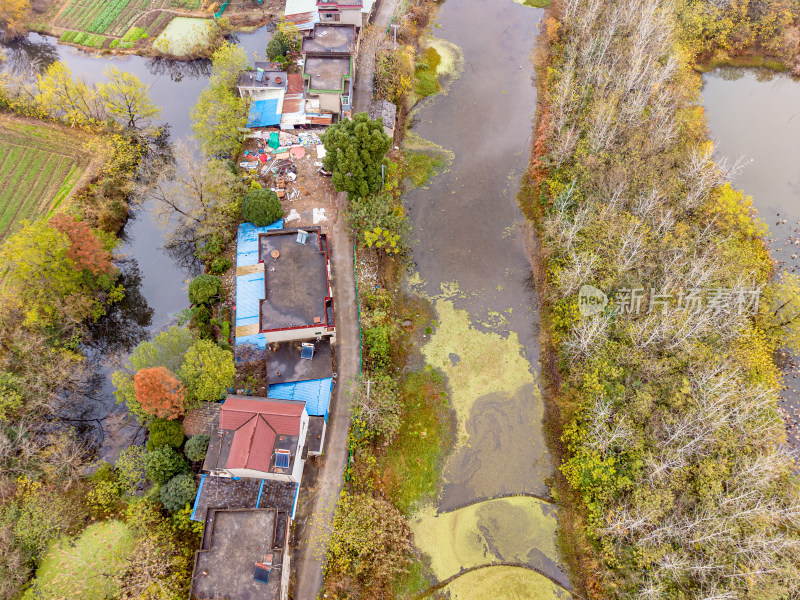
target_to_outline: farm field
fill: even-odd
[[[145,40],[156,37],[175,15],[171,11],[194,11],[199,9],[200,0],[68,0],[52,24],[63,31],[60,40],[99,49],[106,48],[132,48],[140,40]],[[140,45],[149,45],[146,41]]]
[[[35,218],[59,206],[68,196],[91,162],[91,155],[85,144],[91,138],[73,131],[63,131],[59,128],[43,124],[39,125],[6,117],[0,117],[0,240],[4,239],[20,220]]]

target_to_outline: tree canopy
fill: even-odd
[[[381,190],[381,164],[386,152],[391,148],[391,139],[383,132],[383,125],[380,119],[371,120],[366,113],[357,113],[352,119],[346,119],[331,126],[321,137],[327,154],[323,160],[323,167],[332,173],[332,180],[337,191],[347,191],[351,197],[362,197]]]
[[[185,392],[182,382],[170,371],[164,367],[153,367],[139,370],[134,377],[134,390],[136,399],[143,412],[164,419],[174,419],[185,413]]]
[[[223,398],[227,390],[232,386],[235,373],[235,366],[232,353],[209,340],[197,340],[186,354],[185,359],[180,371],[181,378],[185,383],[189,397],[194,404],[217,401]]]
[[[188,297],[191,304],[196,305],[202,305],[207,304],[213,299],[219,297],[222,292],[222,281],[218,276],[207,274],[201,274],[194,278],[190,283],[188,289]]]
[[[160,176],[151,189],[150,194],[155,201],[157,212],[168,231],[168,246],[190,245],[193,250],[199,250],[212,239],[224,245],[232,239],[240,216],[242,198],[247,188],[230,169],[224,161],[209,159],[200,169],[193,159],[193,148],[179,145],[176,162],[163,165]]]
[[[26,23],[30,15],[30,0],[4,0],[0,5],[0,33],[4,39],[10,41],[22,35],[26,32]]]
[[[98,84],[97,88],[99,96],[104,102],[109,115],[124,127],[137,128],[143,125],[150,126],[153,120],[161,117],[161,109],[150,99],[148,87],[135,75],[126,71],[121,71],[112,65],[104,73],[107,81]]]
[[[244,49],[237,45],[229,42],[224,42],[220,47],[216,49],[212,56],[212,73],[209,84],[213,87],[222,87],[228,89],[233,89],[236,84],[239,72],[246,69],[250,66],[248,58]]]
[[[23,221],[21,229],[6,240],[0,249],[0,257],[6,270],[3,288],[7,309],[15,307],[23,313],[26,326],[48,327],[55,325],[61,330],[65,323],[78,324],[91,317],[97,318],[103,314],[102,299],[96,294],[104,284],[107,289],[111,281],[100,282],[90,271],[99,269],[112,270],[110,251],[103,248],[94,232],[86,226],[75,226],[68,236],[46,221],[40,220],[32,223]],[[86,247],[78,247],[77,243],[86,243]],[[55,223],[68,223],[70,218]],[[72,234],[76,243],[70,238]]]
[[[280,200],[275,192],[265,189],[257,189],[249,192],[244,196],[242,203],[242,215],[245,221],[251,222],[258,227],[263,227],[271,224],[283,217],[285,213],[281,206]]]

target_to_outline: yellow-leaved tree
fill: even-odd
[[[27,23],[30,13],[30,0],[3,0],[0,3],[0,40],[10,41],[24,34],[27,30]]]

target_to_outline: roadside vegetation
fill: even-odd
[[[700,79],[692,69],[698,60],[749,53],[781,54],[787,63],[797,55],[795,7],[787,3],[642,2],[627,0],[603,4],[569,0],[555,4],[544,24],[542,46],[535,56],[542,102],[528,178],[520,199],[541,234],[538,277],[544,317],[544,367],[550,398],[560,412],[548,422],[563,474],[554,491],[563,507],[560,525],[562,554],[570,564],[573,584],[580,595],[595,598],[788,598],[800,592],[800,499],[795,460],[785,445],[785,426],[776,406],[781,380],[775,361],[777,350],[796,341],[797,313],[787,311],[799,292],[795,280],[773,281],[773,265],[763,242],[768,230],[751,209],[750,200],[729,185],[732,166],[715,160],[702,109],[696,105]],[[580,312],[579,295],[586,284],[605,292],[609,301],[590,314]]]
[[[413,548],[408,519],[422,503],[436,497],[440,465],[451,438],[452,419],[442,376],[437,371],[424,366],[406,373],[404,369],[415,342],[430,319],[429,307],[406,296],[399,285],[405,270],[410,228],[402,201],[403,164],[401,157],[382,159],[387,175],[381,188],[380,171],[374,188],[368,184],[368,173],[363,181],[366,197],[350,191],[346,216],[357,246],[357,275],[363,360],[360,379],[352,387],[353,423],[350,435],[351,462],[345,475],[346,483],[337,511],[326,563],[325,591],[330,599],[411,597],[428,586]],[[332,127],[324,138],[328,157],[337,156],[333,142],[357,145],[358,141]],[[353,117],[361,134],[371,128],[376,139],[384,136],[379,120],[370,122],[363,113]],[[342,168],[333,161],[327,163],[330,169]],[[345,188],[359,189],[358,182]],[[375,157],[379,166],[383,152]]]

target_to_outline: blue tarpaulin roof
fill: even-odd
[[[268,391],[268,396],[273,399],[302,401],[306,402],[306,410],[310,416],[323,416],[327,419],[333,383],[332,378],[270,385]]]
[[[259,320],[259,301],[265,297],[264,273],[236,276],[236,327],[257,324]],[[259,233],[283,228],[283,219],[265,227],[257,227],[251,223],[244,223],[239,226],[237,240],[237,248],[236,267],[256,265],[259,261],[258,242]],[[266,347],[266,341],[262,333],[236,338],[236,345],[251,343],[262,349]]]
[[[273,99],[255,100],[251,105],[248,117],[247,128],[264,127],[274,125],[279,125],[281,121],[281,116],[278,110],[278,98]]]

